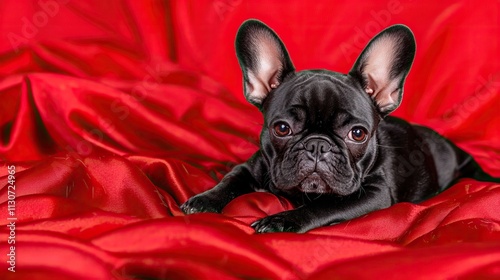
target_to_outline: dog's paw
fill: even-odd
[[[220,206],[220,203],[216,200],[208,196],[203,194],[199,194],[191,198],[179,207],[186,214],[190,214],[207,212],[220,213],[222,210],[223,206]]]
[[[298,222],[291,218],[291,213],[287,212],[284,212],[266,217],[256,221],[250,225],[253,227],[257,233],[283,232],[294,232],[298,233],[305,232],[305,230]]]

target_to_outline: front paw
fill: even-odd
[[[302,233],[308,230],[303,227],[291,211],[286,211],[280,213],[263,218],[254,222],[251,225],[257,233],[283,232],[291,232]]]
[[[186,214],[192,214],[196,213],[209,212],[219,213],[223,210],[224,205],[208,195],[203,193],[190,198],[190,199],[180,206],[181,210]]]

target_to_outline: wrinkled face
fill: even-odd
[[[327,193],[339,195],[348,195],[359,189],[362,174],[369,166],[375,150],[367,147],[375,145],[374,135],[380,118],[372,101],[366,94],[361,84],[350,76],[328,71],[305,71],[296,73],[287,78],[279,87],[270,92],[262,107],[266,119],[261,135],[261,151],[269,162],[272,186],[275,190],[291,194],[299,192],[308,193]]]

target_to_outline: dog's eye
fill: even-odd
[[[357,142],[362,142],[366,139],[367,135],[367,134],[364,128],[359,127],[355,127],[349,132],[348,136],[350,140]]]
[[[274,127],[274,131],[277,137],[283,137],[287,136],[291,134],[291,131],[290,126],[283,122],[278,122]]]

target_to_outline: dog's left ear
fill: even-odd
[[[248,101],[260,108],[264,100],[271,90],[278,87],[286,76],[295,70],[284,45],[275,32],[263,23],[257,20],[248,20],[241,25],[237,34],[235,44],[237,57],[243,73],[244,87],[245,96]]]
[[[416,47],[415,40],[413,34],[409,28],[403,25],[394,25],[382,31],[371,40],[360,55],[349,74],[360,81],[365,91],[374,101],[382,117],[384,117],[393,111],[400,105],[403,94],[403,87],[405,79],[411,67],[415,55]]]

